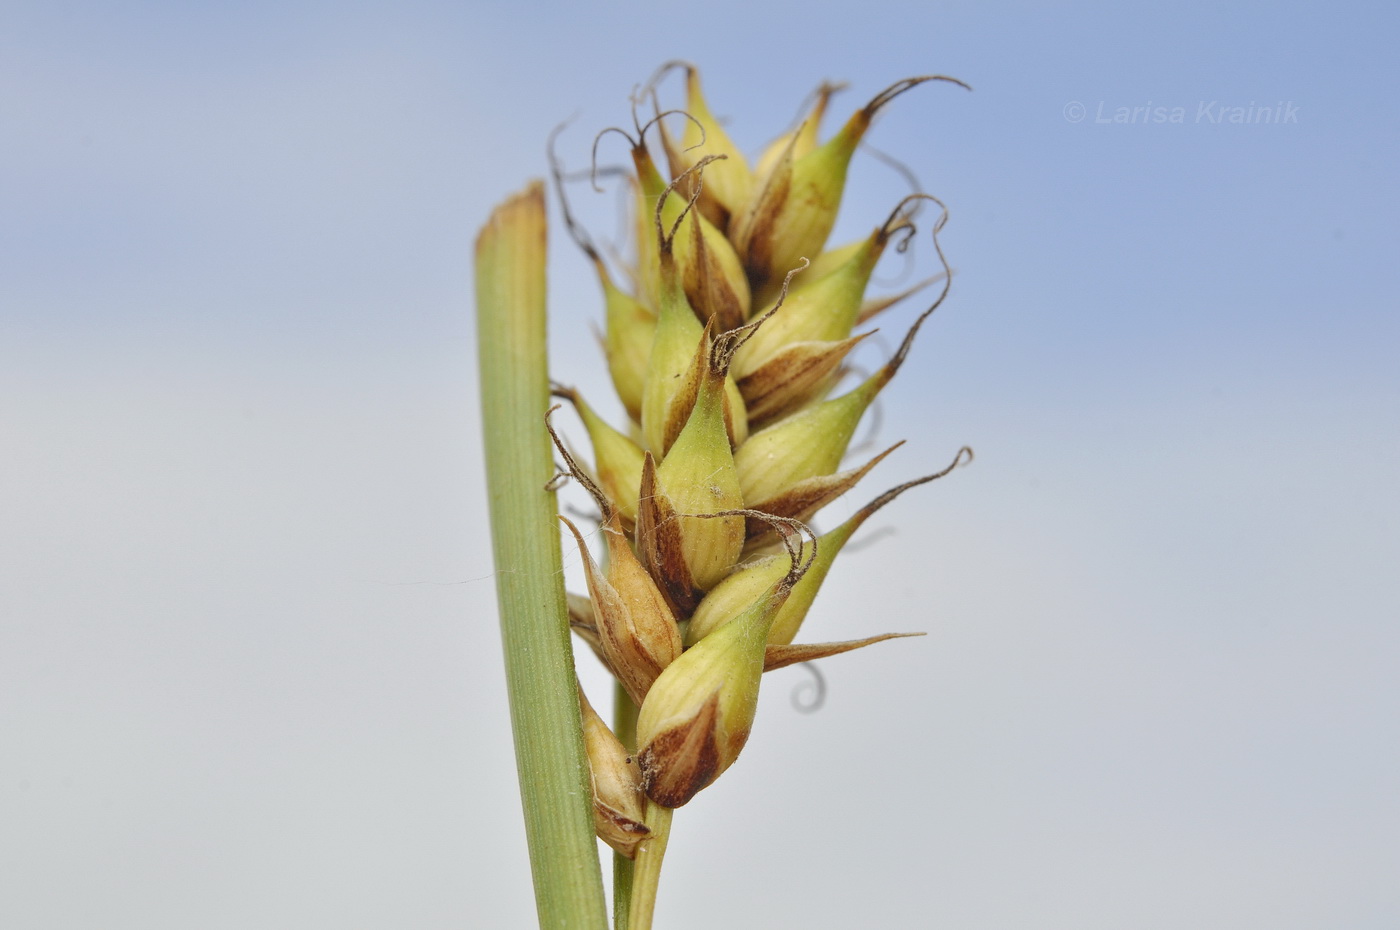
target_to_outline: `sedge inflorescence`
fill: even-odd
[[[843,469],[853,436],[864,414],[906,360],[920,327],[948,293],[949,271],[937,238],[948,216],[942,202],[923,192],[902,199],[866,237],[829,248],[850,162],[878,112],[906,90],[928,82],[962,83],[940,75],[899,80],[858,109],[824,142],[820,127],[836,86],[819,87],[797,128],[784,133],[750,164],[707,106],[695,67],[674,62],[686,77],[686,103],[626,132],[635,254],[618,281],[584,229],[566,212],[566,224],[597,270],[605,302],[604,346],[610,376],[629,422],[613,426],[574,389],[556,384],[555,394],[575,407],[591,440],[592,462],[582,464],[550,426],[567,471],[588,490],[602,514],[594,548],[606,552],[600,566],[575,522],[560,516],[581,550],[588,593],[569,597],[572,624],[638,707],[634,745],[624,746],[582,697],[585,742],[592,768],[598,834],[626,856],[646,837],[645,798],[668,809],[684,805],[734,763],[749,736],[764,671],[857,648],[897,634],[836,643],[801,644],[793,642],[835,558],[864,520],[906,490],[940,477],[972,456],[964,447],[947,468],[886,491],[821,536],[806,525],[820,509],[853,487],[897,445]],[[941,272],[900,295],[867,297],[873,268],[888,248],[906,246],[924,206],[938,209],[930,229]],[[863,378],[851,379],[850,354],[869,334],[856,328],[913,293],[941,281],[941,288],[887,361]],[[655,78],[641,97],[655,104]],[[563,173],[556,163],[555,174],[563,200]]]

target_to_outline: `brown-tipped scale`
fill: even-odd
[[[878,394],[894,377],[906,358],[923,323],[940,305],[947,293],[946,278],[945,288],[938,298],[914,322],[894,355],[881,368],[852,390],[836,398],[813,404],[782,420],[753,434],[736,453],[735,462],[747,506],[770,511],[767,504],[811,479],[832,475],[838,468],[862,415]],[[934,242],[937,249],[937,234],[943,225],[941,218],[934,228]]]
[[[639,843],[652,833],[645,823],[645,797],[641,787],[640,768],[611,730],[592,707],[583,691],[578,689],[585,747],[590,769],[595,829],[597,835],[616,851],[629,859],[634,857]]]
[[[672,248],[683,288],[688,301],[702,321],[714,317],[722,330],[741,324],[748,312],[751,296],[746,273],[731,243],[718,228],[693,207],[706,190],[706,174],[726,162],[725,156],[705,156],[668,184],[661,176],[644,145],[639,145],[632,151],[645,201],[655,205],[657,222],[663,231],[661,249]],[[689,185],[692,190],[687,200],[676,191],[683,185]]]
[[[723,415],[726,374],[724,364],[717,364],[712,352],[711,364],[706,367],[690,417],[656,471],[655,495],[665,500],[676,514],[683,555],[695,587],[703,592],[718,583],[736,563],[744,545],[744,518],[703,519],[698,517],[743,507],[743,499]]]
[[[636,521],[638,489],[640,485],[643,451],[633,440],[603,420],[574,388],[556,384],[552,390],[555,395],[569,400],[578,413],[589,435],[594,453],[594,472],[604,494],[620,514],[623,529],[630,531]]]
[[[823,82],[809,97],[810,109],[798,119],[796,126],[769,143],[760,156],[754,167],[755,186],[761,186],[785,153],[791,152],[792,157],[799,158],[816,148],[822,121],[832,96],[847,86],[843,83]]]
[[[845,259],[833,263],[832,252],[823,253],[801,282],[788,293],[782,311],[750,339],[735,356],[734,375],[741,380],[758,371],[794,343],[840,341],[850,336],[863,306],[863,296],[875,267],[894,237],[903,234],[898,247],[903,248],[915,230],[905,210],[910,203],[929,198],[921,194],[903,198],[886,221],[852,249],[844,247],[835,253]]]
[[[608,555],[606,574],[598,568],[577,526],[562,514],[558,518],[573,535],[580,549],[589,596],[587,623],[574,624],[572,615],[584,613],[571,608],[571,622],[587,639],[633,700],[640,704],[656,676],[681,653],[682,643],[675,615],[649,573],[636,556],[622,527],[620,512],[604,492],[583,471],[548,421],[552,408],[546,418],[546,426],[571,475],[586,488],[604,515],[600,527]]]
[[[972,460],[972,449],[965,447],[959,450],[952,463],[940,471],[900,485],[880,495],[839,525],[818,538],[818,546],[808,571],[796,585],[775,619],[768,640],[771,644],[785,645],[793,641],[837,557],[855,532],[874,514],[907,490],[946,476],[955,468]],[[741,603],[746,603],[757,589],[773,582],[785,570],[787,559],[781,555],[774,555],[741,566],[703,599],[692,617],[686,632],[686,644],[694,644],[728,622]]]
[[[606,576],[597,566],[576,526],[561,514],[560,519],[573,534],[580,548],[592,607],[599,651],[605,663],[635,702],[640,703],[660,672],[681,654],[682,644],[674,615],[647,571],[637,559],[614,519],[601,528],[607,542],[608,568]]]
[[[748,737],[756,711],[768,633],[776,613],[806,568],[793,549],[788,573],[760,595],[728,624],[687,651],[660,676],[642,706],[637,723],[638,755],[645,793],[656,803],[669,808],[682,806],[711,783],[736,760]]]
[[[685,111],[690,118],[678,143],[666,136],[666,152],[673,177],[679,177],[694,166],[699,159],[706,155],[723,155],[724,161],[713,166],[707,173],[699,205],[702,214],[720,230],[727,228],[730,216],[748,202],[753,184],[753,175],[742,152],[734,143],[712,112],[701,88],[698,68],[685,62],[671,62],[662,66],[652,84],[669,70],[680,67],[685,69],[687,97]]]
[[[827,142],[800,156],[795,153],[796,136],[783,154],[777,158],[764,183],[740,214],[732,221],[730,233],[754,287],[760,287],[801,256],[820,252],[835,222],[851,158],[881,107],[913,86],[930,81],[945,81],[967,87],[959,80],[939,75],[904,79],[881,92],[849,119],[840,131]]]

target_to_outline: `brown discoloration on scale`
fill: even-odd
[[[727,231],[732,218],[731,212],[708,190],[703,191],[697,206],[702,215],[717,229],[723,233]]]
[[[682,382],[676,392],[672,395],[666,408],[663,424],[663,447],[659,454],[663,457],[680,434],[689,418],[696,402],[702,380],[708,370],[708,360],[714,323],[708,323],[699,343],[691,364],[681,376]]]
[[[743,432],[742,436],[735,430],[740,428],[736,423],[736,415],[729,390],[725,390],[722,395],[722,412],[726,433],[729,439],[731,452],[736,449],[741,442],[748,434],[747,414],[744,415]]]
[[[592,707],[581,687],[578,692],[583,733],[591,783],[595,833],[611,847],[629,858],[634,856],[639,842],[651,833],[643,821],[645,816],[640,769],[620,741]]]
[[[688,299],[703,323],[713,319],[721,331],[734,329],[743,324],[747,313],[747,302],[727,280],[720,260],[706,242],[701,223],[696,219],[690,223],[690,238],[693,259],[684,270],[683,287]]]
[[[683,555],[683,542],[677,516],[668,499],[657,487],[655,461],[648,451],[644,459],[636,533],[639,556],[678,619],[688,617],[698,603],[702,593],[697,588]]]
[[[799,408],[829,388],[844,359],[855,346],[871,334],[865,333],[837,341],[796,343],[779,352],[755,371],[738,381],[738,386],[748,406],[750,429],[757,429]]]
[[[683,197],[690,198],[695,192],[696,181],[686,173],[693,165],[678,141],[674,139],[663,121],[657,123],[671,176],[678,181],[676,191]],[[721,232],[727,229],[730,219],[730,212],[716,197],[712,188],[701,187],[696,205],[698,211]]]
[[[764,671],[768,672],[794,664],[818,659],[846,652],[891,639],[926,635],[923,633],[891,633],[855,640],[813,644],[770,644],[765,647]]]
[[[754,509],[770,514],[806,522],[819,510],[852,487],[882,460],[902,445],[903,440],[880,453],[858,468],[826,476],[813,477],[797,483],[770,500],[754,505]],[[748,546],[765,544],[764,537],[772,533],[772,524],[750,517],[746,523]]]
[[[572,632],[585,642],[613,677],[620,680],[619,672],[609,660],[603,648],[591,600],[587,597],[568,591],[567,596],[570,628]]]
[[[736,250],[748,274],[752,290],[756,292],[772,277],[774,260],[773,234],[777,220],[787,203],[792,190],[792,145],[794,137],[750,207],[731,226],[731,236]]]
[[[661,595],[653,590],[651,599],[634,591],[627,597],[597,567],[577,527],[563,515],[558,518],[569,528],[579,546],[593,609],[597,649],[605,664],[636,702],[640,703],[662,669],[677,657],[682,649],[674,618],[661,601]],[[610,574],[617,578],[618,560],[632,557],[630,551],[624,556],[619,553],[624,546],[609,548],[612,559]],[[639,564],[632,573],[624,573],[622,580],[633,585],[640,580],[649,585],[650,579],[636,577],[645,574]],[[617,533],[615,517],[612,528],[605,527],[603,533]]]
[[[721,771],[721,757],[716,728],[718,717],[718,690],[706,702],[697,714],[687,721],[656,736],[638,754],[643,790],[653,802],[673,809],[682,806],[717,778]]]
[[[605,651],[614,658],[612,664],[624,673],[618,678],[639,706],[649,688],[663,670],[681,654],[682,643],[674,615],[661,592],[647,570],[635,555],[615,520],[600,529],[610,541],[608,577],[624,609],[615,622],[600,624],[599,632]]]
[[[601,488],[585,473],[549,421],[557,406],[546,413],[546,426],[560,454],[564,457],[569,473],[587,489],[604,514],[599,530],[609,555],[606,575],[599,569],[575,523],[560,514],[559,518],[574,536],[579,548],[589,592],[589,602],[571,607],[571,613],[585,614],[589,631],[583,634],[636,703],[640,703],[660,672],[680,654],[682,645],[675,619],[662,594],[632,550],[622,526],[621,515]]]
[[[744,251],[740,253],[752,285],[756,289],[769,280],[773,272],[775,244],[773,240],[773,231],[778,217],[788,200],[791,190],[791,173],[780,168],[765,189],[765,198],[755,215]]]
[[[596,796],[593,804],[595,831],[612,849],[629,859],[633,859],[641,842],[651,835],[651,830],[646,824],[633,819],[598,800]]]

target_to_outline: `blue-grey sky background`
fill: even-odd
[[[470,260],[473,237],[493,204],[545,170],[545,135],[577,112],[559,151],[581,168],[594,130],[628,121],[627,94],[667,58],[693,59],[737,142],[756,153],[823,78],[849,80],[839,116],[901,76],[946,72],[976,88],[920,87],[891,105],[870,136],[951,206],[944,242],[957,280],[885,399],[879,439],[910,441],[831,512],[836,516],[974,445],[976,464],[907,495],[868,526],[869,545],[843,556],[809,623],[819,640],[920,629],[931,635],[828,660],[825,708],[802,715],[789,702],[802,670],[771,675],[753,738],[738,765],[678,816],[658,911],[658,926],[1303,930],[1400,926],[1400,608],[1400,388],[1397,255],[1400,13],[1388,5],[1177,4],[1152,10],[1113,5],[743,3],[569,5],[293,3],[10,3],[0,14],[0,926],[11,928],[525,927],[534,921],[506,714],[482,492]],[[601,311],[589,268],[556,227],[550,273],[556,374],[596,395],[604,391],[589,327]],[[861,235],[905,190],[887,166],[858,156],[838,236]],[[615,199],[575,187],[575,205],[600,236],[615,228]],[[1211,122],[1224,108],[1285,104],[1294,119],[1265,125]],[[1121,107],[1183,108],[1181,123],[1100,123]],[[887,348],[913,315],[908,306],[881,322]],[[933,266],[926,240],[915,249],[915,274]]]

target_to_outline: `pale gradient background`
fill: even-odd
[[[761,147],[821,78],[849,79],[843,112],[900,76],[942,70],[977,88],[920,87],[891,107],[870,139],[904,158],[953,211],[944,244],[960,276],[886,400],[881,439],[910,439],[836,514],[975,445],[976,465],[909,495],[870,524],[871,546],[844,556],[810,623],[821,639],[918,628],[932,635],[828,661],[826,708],[803,716],[788,701],[804,671],[773,675],[752,742],[738,766],[677,819],[658,926],[761,928],[932,927],[965,930],[1368,930],[1400,926],[1400,584],[1400,390],[1397,292],[1400,15],[1389,5],[1174,4],[1169,13],[1045,5],[764,3],[543,5],[520,11],[458,3],[16,3],[0,11],[0,928],[525,928],[533,919],[503,691],[482,494],[471,304],[470,243],[492,204],[542,170],[546,132],[578,110],[560,151],[581,167],[591,129],[627,120],[626,93],[667,57],[693,58],[741,144]],[[598,318],[597,290],[576,250],[556,235],[551,279],[559,376],[599,393],[589,322]],[[885,215],[902,183],[875,159],[860,157],[842,229],[855,236]],[[1198,124],[1198,105],[1296,104],[1296,124]],[[1187,107],[1184,125],[1096,125],[1098,105]],[[613,229],[613,200],[577,188],[578,206],[601,235]],[[911,308],[883,324],[893,338]]]

